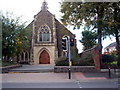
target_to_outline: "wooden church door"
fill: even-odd
[[[46,50],[42,51],[42,53],[40,55],[39,60],[39,64],[50,64],[50,57],[47,51]]]

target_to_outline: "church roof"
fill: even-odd
[[[69,34],[69,36],[75,37],[75,35],[71,32],[62,24],[55,18],[56,25],[61,25],[59,26],[63,28],[61,29],[63,33],[68,34]]]
[[[46,5],[48,5],[46,1],[45,0],[42,4],[42,6],[40,12],[37,13],[34,17],[38,16],[40,13],[45,12],[49,13],[51,16],[55,16],[53,14],[48,11],[48,6]],[[58,25],[63,28],[65,29],[61,31],[63,31],[63,32],[71,34],[70,35],[71,37],[71,35],[75,37],[75,35],[70,32],[66,27],[55,18],[56,26]],[[31,28],[32,30],[34,19],[27,27],[27,28]]]

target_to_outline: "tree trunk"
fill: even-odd
[[[99,56],[100,63],[100,67],[102,63],[102,39],[101,41],[102,36],[102,32],[100,28],[98,28],[98,42],[99,54],[100,58]]]
[[[119,27],[115,25],[115,31],[116,43],[116,48],[118,56],[117,59],[118,60],[117,65],[120,66],[120,44],[119,40],[120,42],[119,37],[119,30],[118,32],[119,28]],[[117,19],[117,15],[119,15],[119,9],[115,7],[114,8],[114,19],[115,23],[119,22],[118,17]],[[116,3],[114,3],[114,6],[116,6]]]
[[[120,66],[120,46],[119,37],[118,33],[119,33],[117,29],[115,31],[116,42],[116,46],[118,57],[117,58],[118,62],[117,65]]]
[[[101,5],[99,5],[97,9],[98,9],[97,12],[98,10],[97,14],[98,12],[98,23],[97,21],[98,27],[98,43],[99,53],[100,67],[101,69],[102,59],[102,21],[104,10],[103,6]]]

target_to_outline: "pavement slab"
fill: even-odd
[[[67,73],[56,73],[50,72],[52,73],[8,73],[10,74],[6,73],[8,74],[3,74],[2,77],[2,81],[5,82],[67,82],[72,81],[68,79]]]
[[[119,85],[118,84],[117,78],[110,78],[112,79],[107,78],[107,74],[101,73],[84,73],[78,72],[72,73],[71,78],[72,79],[68,79],[68,73],[58,73],[50,72],[48,73],[7,73],[1,74],[2,78],[2,84],[3,88],[22,88],[20,87],[29,88],[103,88],[101,87],[106,88],[118,88]]]
[[[117,81],[118,79],[119,78],[111,77],[113,78],[108,78],[108,74],[106,73],[84,73],[78,72],[72,73],[71,78],[72,79],[68,79],[69,77],[68,78],[68,73],[58,73],[50,72],[48,73],[5,73],[1,75],[2,77],[2,81],[5,82],[24,82],[22,81],[27,82],[60,82],[65,81],[63,82],[75,81],[77,80],[85,82],[86,81],[97,81],[95,80],[100,81]]]

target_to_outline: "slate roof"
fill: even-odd
[[[105,46],[105,50],[107,48],[116,47],[116,42],[114,42],[110,44],[106,47]],[[120,42],[120,41],[119,40],[119,42]]]

